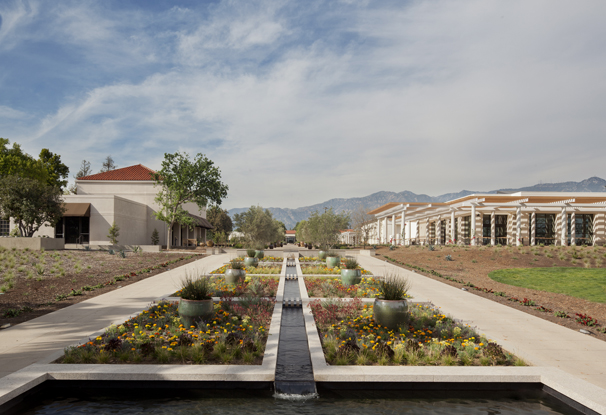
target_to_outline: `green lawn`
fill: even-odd
[[[563,267],[547,268],[507,269],[490,272],[488,276],[495,281],[515,286],[563,294],[600,303],[606,303],[606,269],[567,268]]]

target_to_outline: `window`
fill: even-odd
[[[555,214],[535,214],[535,224],[536,228],[535,232],[536,244],[551,245],[555,243],[556,227],[556,223]]]
[[[433,222],[429,224],[428,235],[428,244],[435,244],[435,235],[436,227],[435,222]]]
[[[575,245],[593,245],[593,214],[575,214]],[[570,246],[571,243],[571,214],[567,214],[567,241]]]
[[[0,236],[8,236],[10,232],[10,224],[9,220],[0,220]]]

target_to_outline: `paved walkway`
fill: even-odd
[[[189,272],[210,272],[229,260],[234,255],[222,254],[223,255],[210,256],[165,272],[138,282],[65,308],[4,330],[0,330],[0,377],[3,377],[38,361],[114,323],[118,323],[141,311],[155,299],[175,292],[178,288],[181,279]]]
[[[478,332],[496,341],[509,351],[521,357],[533,365],[554,367],[606,389],[606,343],[591,337],[512,308],[393,265],[376,258],[358,255],[357,258],[362,267],[377,275],[384,275],[388,271],[408,278],[412,285],[410,293],[415,300],[427,300],[440,307],[443,312],[461,320],[465,323],[477,327]]]

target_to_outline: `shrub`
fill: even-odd
[[[345,268],[349,270],[353,270],[357,269],[359,265],[356,259],[346,259],[345,264]]]
[[[210,295],[212,290],[208,276],[204,276],[195,278],[190,275],[186,275],[183,279],[181,283],[180,294],[181,298],[188,300],[204,300],[212,298]]]
[[[232,260],[231,262],[230,260],[230,268],[236,270],[240,270],[245,269],[244,264],[240,261],[236,260]]]
[[[384,280],[379,283],[380,298],[387,300],[401,300],[405,299],[407,293],[410,288],[410,283],[406,278],[400,277],[393,274],[389,274],[385,276]]]
[[[107,236],[110,241],[115,246],[118,242],[119,230],[121,229],[116,225],[115,221],[114,221],[108,231],[108,235]]]
[[[247,249],[246,252],[248,257],[253,258],[255,257],[256,251],[253,249]]]

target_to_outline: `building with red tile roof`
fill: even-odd
[[[155,199],[159,189],[153,177],[155,171],[141,164],[135,165],[89,175],[76,180],[77,194],[63,196],[66,210],[64,216],[55,228],[45,227],[38,234],[65,239],[66,244],[89,245],[110,245],[107,235],[109,227],[114,223],[120,228],[118,240],[119,245],[152,245],[151,236],[157,230],[161,245],[166,245],[168,232],[166,223],[155,218],[154,213],[160,209]],[[182,206],[194,220],[195,226],[191,228],[175,224],[171,232],[171,246],[182,246],[195,245],[198,240],[206,241],[206,230],[214,228],[206,219],[206,213],[191,202]]]

